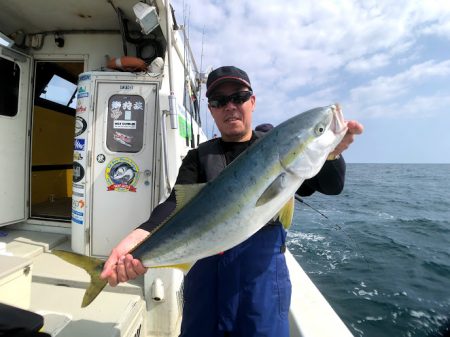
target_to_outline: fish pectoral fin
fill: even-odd
[[[182,263],[184,264],[168,265],[164,266],[150,267],[151,268],[173,268],[181,270],[185,274],[187,274],[192,267],[194,263]]]
[[[284,229],[287,229],[291,227],[294,212],[295,200],[293,196],[283,207],[280,211],[279,214],[279,220],[282,224]]]
[[[182,208],[183,207],[191,200],[203,189],[206,184],[207,183],[203,183],[201,184],[195,184],[175,185],[174,187],[176,199],[176,207],[175,212]]]
[[[285,173],[282,173],[276,178],[262,194],[256,203],[256,206],[260,206],[265,204],[275,198],[285,187]]]
[[[100,279],[100,275],[103,269],[104,261],[100,259],[87,256],[71,252],[60,250],[52,250],[51,253],[72,264],[85,270],[89,274],[91,278],[91,282],[86,290],[83,298],[81,307],[86,307],[94,300],[107,284],[107,281]]]

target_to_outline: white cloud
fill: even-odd
[[[352,61],[344,67],[349,71],[355,73],[366,72],[372,72],[387,65],[390,61],[391,57],[387,54],[379,53],[381,54],[376,54],[368,58],[360,58]]]
[[[426,24],[442,14],[427,3],[404,1],[379,3],[378,2],[342,1],[338,2],[318,1],[300,2],[292,0],[279,3],[271,1],[228,1],[219,6],[217,2],[194,0],[189,3],[190,8],[191,38],[196,46],[195,50],[200,51],[201,33],[205,27],[205,64],[210,64],[215,67],[225,64],[239,64],[250,72],[255,73],[275,67],[275,73],[281,74],[281,78],[296,74],[306,78],[300,85],[304,85],[320,76],[326,76],[346,65],[352,71],[368,69],[371,62],[376,68],[384,66],[391,61],[390,53],[399,53],[398,46],[403,46],[402,54],[409,51],[415,38],[414,32],[420,28],[424,33]]]
[[[449,109],[450,103],[450,92],[443,92],[428,96],[421,96],[413,97],[405,102],[397,101],[381,104],[375,104],[363,106],[360,104],[355,105],[350,103],[346,106],[353,111],[359,111],[360,116],[381,119],[396,119],[400,118],[404,120],[413,118],[416,119],[425,119],[441,115],[447,115],[450,113]]]
[[[350,99],[355,102],[360,102],[362,104],[372,105],[370,103],[387,102],[395,98],[397,99],[401,96],[412,91],[415,86],[429,80],[441,77],[445,77],[450,75],[450,59],[442,62],[429,61],[419,64],[414,65],[405,71],[389,77],[387,76],[381,76],[362,86],[352,89],[350,93]]]
[[[270,121],[277,123],[305,109],[338,101],[344,102],[344,110],[358,112],[359,116],[398,116],[403,113],[408,114],[437,100],[446,101],[446,93],[421,93],[418,89],[424,82],[450,75],[450,61],[445,61],[429,54],[428,46],[423,44],[423,37],[450,37],[450,2],[437,0],[419,1],[404,0],[394,1],[375,1],[343,0],[338,2],[312,0],[308,1],[288,0],[281,2],[265,0],[254,1],[232,0],[223,2],[207,0],[192,0],[188,2],[190,14],[190,40],[199,65],[203,28],[205,32],[203,66],[237,65],[249,73],[257,96],[257,111],[254,116],[255,124]],[[177,0],[173,3],[181,24],[183,1]]]

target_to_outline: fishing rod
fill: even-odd
[[[369,268],[369,263],[365,256],[362,252],[362,250],[359,245],[342,227],[338,224],[332,221],[324,214],[317,209],[305,202],[299,195],[295,194],[295,200],[296,200],[301,203],[310,208],[322,216],[334,225],[338,230],[342,230],[345,235],[351,240],[356,247],[358,251],[360,251],[363,259],[366,263]]]
[[[318,210],[307,203],[302,199],[299,195],[295,194],[295,199],[301,203],[305,204],[306,206],[311,208],[311,209],[315,211],[322,216],[328,220],[329,220],[329,218]]]

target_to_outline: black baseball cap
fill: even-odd
[[[250,81],[248,76],[246,72],[236,67],[232,66],[222,66],[212,71],[209,75],[207,79],[206,87],[207,87],[206,97],[210,97],[211,94],[217,86],[223,83],[228,82],[234,82],[242,84],[252,90]]]

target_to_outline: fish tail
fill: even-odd
[[[99,259],[75,253],[59,250],[53,250],[52,253],[57,256],[68,262],[85,270],[90,276],[91,280],[89,285],[85,292],[82,302],[81,307],[85,307],[89,305],[98,295],[102,291],[106,285],[108,281],[100,279],[100,275],[103,269],[104,261]]]

